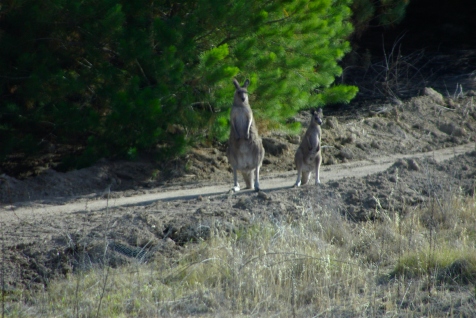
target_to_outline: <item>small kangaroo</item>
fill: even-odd
[[[294,186],[298,187],[302,184],[307,184],[310,178],[311,172],[315,169],[315,183],[316,185],[320,183],[319,175],[319,171],[322,160],[321,149],[321,128],[323,112],[322,114],[322,108],[317,111],[313,109],[311,112],[311,122],[303,138],[301,143],[296,152],[294,161],[297,169],[297,179]]]
[[[259,183],[259,170],[262,164],[265,152],[256,126],[254,120],[252,111],[248,99],[248,95],[247,88],[251,82],[247,78],[241,87],[236,79],[232,79],[236,90],[235,90],[233,103],[230,115],[230,128],[229,145],[227,151],[227,157],[233,169],[234,184],[233,191],[239,191],[240,187],[237,180],[237,171],[241,171],[247,188],[251,189],[260,190]]]

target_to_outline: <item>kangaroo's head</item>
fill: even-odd
[[[247,86],[248,88],[250,82],[249,79],[246,79],[242,87],[236,79],[232,79],[236,89],[234,96],[234,105],[240,106],[238,105],[248,104],[248,95]]]
[[[322,124],[322,120],[323,116],[322,108],[319,108],[317,111],[314,109],[311,110],[311,124],[320,125]]]

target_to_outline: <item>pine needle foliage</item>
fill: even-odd
[[[356,88],[333,84],[335,77],[342,73],[338,61],[351,49],[346,39],[352,34],[350,0],[297,0],[249,1],[193,0],[180,2],[140,0],[134,1],[92,0],[76,1],[54,0],[44,1],[18,0],[3,2],[0,11],[0,110],[1,158],[14,152],[37,152],[43,141],[86,146],[83,155],[75,159],[75,166],[86,165],[100,157],[131,153],[159,145],[165,157],[180,154],[192,143],[203,138],[224,140],[228,130],[228,117],[233,91],[232,78],[251,79],[251,101],[257,122],[268,129],[284,127],[287,119],[301,109],[337,102],[348,102],[356,93]]]

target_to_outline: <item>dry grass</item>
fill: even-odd
[[[257,220],[249,227],[231,233],[215,231],[209,240],[187,245],[178,259],[157,258],[151,263],[118,268],[105,267],[76,273],[64,280],[52,282],[45,291],[28,295],[7,295],[5,315],[9,317],[173,317],[181,316],[220,317],[318,317],[322,316],[367,317],[447,316],[455,315],[466,317],[476,316],[476,200],[453,193],[445,197],[431,197],[421,206],[404,215],[397,213],[386,215],[378,221],[355,223],[344,218],[335,210],[322,207],[314,208],[304,199],[300,220],[287,223],[274,223],[264,220]]]

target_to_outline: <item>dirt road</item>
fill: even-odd
[[[21,202],[11,205],[2,207],[0,214],[1,219],[7,224],[11,222],[15,223],[22,220],[50,216],[60,213],[64,216],[67,213],[99,211],[109,207],[144,205],[148,205],[160,200],[166,201],[190,199],[202,196],[221,194],[228,192],[231,184],[231,179],[229,184],[220,184],[208,186],[170,190],[154,189],[145,194],[130,196],[116,195],[108,201],[104,195],[98,198],[87,196],[76,198],[66,198],[54,201],[54,205],[39,201],[27,202]],[[321,182],[325,183],[348,177],[361,177],[386,170],[392,164],[398,159],[431,157],[438,162],[450,159],[454,156],[475,150],[475,143],[469,143],[461,146],[447,148],[429,152],[406,155],[398,154],[376,158],[372,160],[364,160],[327,166],[323,166],[321,172]],[[268,192],[292,186],[295,180],[295,171],[262,177],[262,191]]]
[[[226,231],[251,225],[256,220],[264,219],[279,223],[299,220],[307,210],[320,211],[324,208],[336,212],[336,222],[347,220],[358,222],[378,219],[384,215],[390,216],[397,211],[403,216],[426,201],[429,192],[448,193],[447,189],[458,189],[460,194],[473,196],[476,188],[476,109],[472,97],[459,100],[455,109],[435,104],[427,95],[410,99],[400,106],[370,104],[349,115],[331,114],[326,120],[322,139],[324,163],[321,169],[321,186],[310,185],[291,189],[296,177],[293,160],[298,139],[282,132],[270,132],[264,137],[267,147],[261,175],[262,192],[241,191],[236,194],[231,193],[232,176],[223,145],[201,145],[182,158],[165,163],[149,159],[131,161],[103,160],[88,168],[64,172],[45,166],[38,175],[23,179],[0,173],[0,230],[3,234],[5,281],[8,286],[36,286],[41,289],[47,281],[64,276],[81,256],[76,252],[85,251],[90,264],[101,264],[104,256],[104,237],[121,250],[110,249],[110,257],[118,265],[136,261],[134,255],[123,252],[147,249],[150,257],[174,257],[187,243],[207,238],[211,228]],[[305,128],[309,120],[309,112],[303,112],[295,117]],[[389,111],[376,116],[371,111],[378,111],[385,106]],[[108,184],[113,184],[109,194],[104,193]]]

